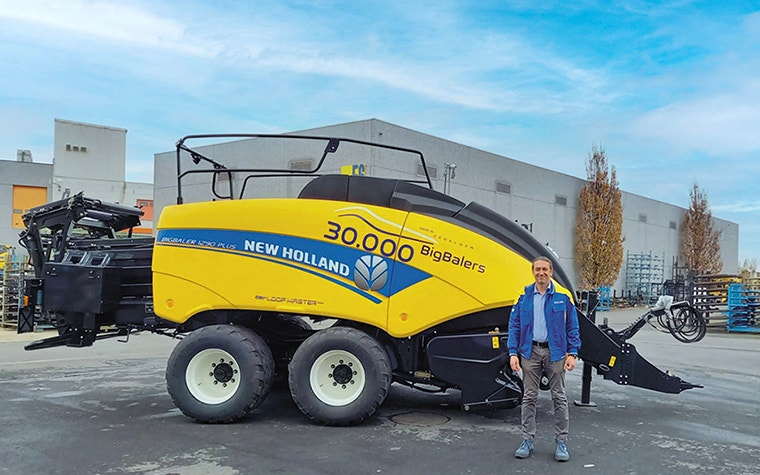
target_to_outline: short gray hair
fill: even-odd
[[[534,268],[537,261],[544,261],[548,263],[551,270],[553,270],[553,266],[552,262],[548,257],[544,256],[538,256],[532,260],[532,268]]]

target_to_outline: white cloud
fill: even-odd
[[[760,201],[738,201],[738,202],[726,204],[718,205],[711,205],[711,209],[715,212],[736,213],[753,213],[760,212]]]
[[[666,65],[659,76],[647,78],[639,92],[650,99],[650,104],[642,104],[643,108],[648,106],[649,110],[634,121],[635,132],[646,139],[654,139],[683,151],[691,151],[719,156],[760,151],[760,109],[756,106],[760,101],[760,62],[755,54],[760,44],[760,12],[752,14],[721,19],[694,13],[682,24],[668,24],[675,42],[682,46],[688,45],[684,58]],[[694,29],[699,29],[699,35],[695,36]]]
[[[22,22],[39,27],[41,31],[52,29],[67,32],[72,35],[96,38],[102,40],[138,45],[142,47],[161,48],[194,55],[209,56],[215,52],[213,45],[196,43],[187,35],[184,27],[180,23],[160,17],[144,9],[122,2],[75,0],[58,0],[54,2],[39,0],[11,0],[5,2],[0,12],[0,18]]]
[[[0,13],[0,18],[33,25],[42,40],[48,29],[66,33],[73,38],[94,38],[115,44],[138,47],[125,53],[143,57],[136,65],[125,61],[136,75],[175,82],[182,88],[194,83],[199,88],[206,88],[210,70],[226,70],[225,74],[248,74],[260,78],[269,71],[355,80],[376,84],[438,102],[477,110],[526,114],[556,114],[591,107],[596,103],[609,101],[609,93],[599,92],[606,79],[597,71],[584,69],[561,57],[559,52],[540,50],[516,32],[474,28],[461,20],[455,8],[424,14],[424,26],[416,16],[406,12],[392,31],[386,31],[363,17],[371,7],[358,8],[336,20],[340,31],[315,26],[332,20],[320,15],[335,15],[315,8],[311,16],[300,10],[288,10],[287,6],[265,3],[238,16],[235,11],[210,10],[205,6],[179,11],[176,5],[157,3],[69,0],[50,2],[38,0],[12,0]],[[163,58],[154,49],[211,59],[205,67],[196,67],[196,76],[187,74],[181,60],[170,56]],[[113,63],[115,59],[112,50],[100,50],[104,62]],[[59,43],[56,35],[47,32],[49,42]],[[165,18],[173,11],[180,20]],[[420,29],[414,35],[407,29]],[[352,18],[362,23],[349,24]]]
[[[743,89],[722,92],[704,97],[699,97],[676,102],[656,109],[644,115],[636,121],[636,128],[642,136],[657,138],[686,150],[699,150],[713,154],[754,151],[760,149],[760,110],[756,104],[760,103],[760,89],[753,79],[745,84]]]

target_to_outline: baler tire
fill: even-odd
[[[263,338],[248,328],[230,325],[211,325],[192,332],[178,343],[168,360],[166,372],[167,389],[174,403],[185,415],[203,423],[229,423],[245,417],[265,399],[271,388],[274,370],[274,361],[270,350]]]
[[[296,351],[289,365],[289,384],[292,397],[301,412],[314,422],[334,426],[345,426],[359,424],[372,416],[384,401],[389,391],[392,380],[390,358],[379,342],[361,330],[344,327],[333,327],[318,332],[307,339]]]

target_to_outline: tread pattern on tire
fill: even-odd
[[[167,389],[174,403],[185,415],[203,423],[220,424],[233,422],[244,417],[263,402],[271,388],[274,371],[274,361],[270,350],[265,341],[252,330],[244,327],[231,325],[211,325],[194,331],[179,343],[168,360],[166,372]],[[192,356],[187,357],[182,351],[178,351],[181,345],[185,344],[183,349],[205,339],[215,341],[229,341],[247,348],[248,356],[255,362],[253,374],[263,375],[254,381],[254,387],[244,394],[236,395],[233,399],[245,398],[244,402],[234,401],[238,404],[230,404],[224,403],[218,406],[232,406],[233,410],[215,415],[208,404],[202,411],[191,406],[205,407],[192,397],[186,387],[184,374],[187,363]],[[180,369],[176,370],[179,358],[187,359]],[[189,400],[185,403],[184,398],[190,398],[194,403]],[[241,391],[245,385],[241,385]]]
[[[386,398],[392,381],[392,371],[387,353],[383,347],[373,338],[361,330],[345,327],[334,327],[319,332],[308,339],[302,344],[291,362],[289,369],[289,379],[291,394],[296,404],[304,415],[314,422],[332,426],[347,426],[362,423],[374,414]],[[315,402],[316,397],[307,382],[298,382],[299,371],[306,371],[311,368],[295,368],[294,363],[299,364],[299,356],[306,352],[312,351],[312,346],[321,345],[324,338],[333,338],[351,343],[367,350],[374,366],[370,371],[377,371],[377,381],[379,385],[376,392],[364,409],[355,414],[347,410],[345,415],[336,417],[327,417],[318,410],[320,403]],[[347,407],[355,406],[354,402]],[[370,369],[364,368],[369,373]]]

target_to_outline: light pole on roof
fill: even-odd
[[[455,177],[456,173],[456,169],[457,165],[452,163],[445,163],[444,166],[445,170],[444,171],[444,183],[443,192],[446,196],[450,193],[450,189],[451,181]]]

